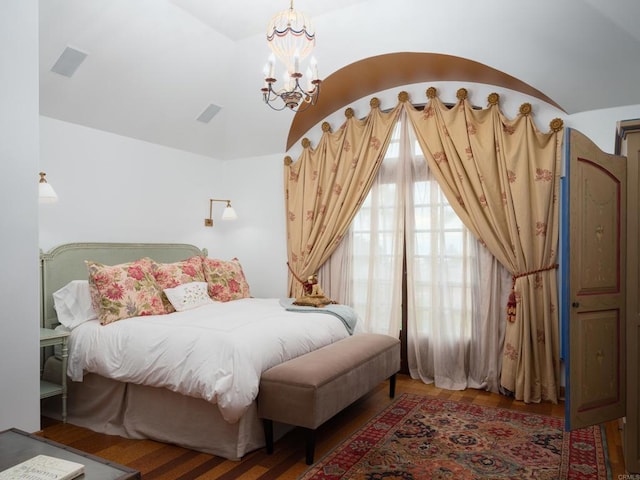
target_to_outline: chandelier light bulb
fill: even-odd
[[[300,56],[299,51],[296,49],[293,56],[294,66],[293,71],[294,73],[298,73],[299,72],[299,68]]]
[[[312,71],[310,67],[307,67],[306,74],[305,72],[305,76],[307,79],[307,90],[308,92],[313,90],[313,86],[312,79],[313,81],[312,75]]]
[[[275,74],[275,54],[271,53],[268,58],[268,78],[274,78]]]

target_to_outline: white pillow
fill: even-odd
[[[92,306],[88,280],[73,280],[62,288],[53,293],[54,305],[57,315],[58,321],[67,328],[72,329],[89,320],[97,319],[97,316]]]
[[[164,289],[164,292],[173,306],[178,312],[198,307],[204,305],[214,303],[214,301],[209,297],[207,289],[208,285],[206,282],[188,282],[180,285],[176,287]]]

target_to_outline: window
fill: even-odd
[[[460,220],[428,168],[427,163],[405,117],[401,114],[376,180],[353,222],[348,236],[326,265],[327,278],[335,278],[335,271],[342,272],[345,296],[340,300],[353,306],[369,331],[397,336],[401,329],[407,333],[406,359],[411,376],[444,388],[461,389],[468,386],[497,390],[501,359],[501,343],[494,338],[500,338],[504,316],[498,309],[504,304],[509,285],[509,274],[476,239]]]
[[[372,331],[397,335],[397,331],[389,330],[389,319],[398,314],[391,311],[400,304],[393,296],[407,271],[400,271],[405,253],[413,281],[406,284],[415,296],[415,315],[426,319],[443,312],[456,328],[451,329],[462,340],[468,340],[471,311],[469,307],[473,290],[470,269],[474,262],[475,239],[461,221],[428,171],[425,160],[416,141],[406,137],[408,133],[401,120],[395,128],[377,180],[354,220],[351,230],[351,305],[367,320]],[[422,335],[432,334],[434,327],[431,322],[422,322],[419,330]],[[447,292],[442,291],[443,279],[446,279]]]

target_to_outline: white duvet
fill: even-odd
[[[202,306],[191,310],[164,315],[136,317],[101,326],[97,320],[85,322],[73,330],[69,342],[68,374],[73,381],[82,381],[85,371],[121,381],[165,388],[189,396],[201,398],[216,404],[225,420],[232,423],[238,420],[257,396],[261,373],[272,366],[336,341],[349,335],[341,320],[331,314],[289,312],[282,307],[277,299],[247,299]]]

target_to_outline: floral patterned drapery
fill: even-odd
[[[434,87],[426,91],[429,101],[422,111],[410,105],[406,92],[400,93],[398,105],[388,113],[381,112],[377,101],[372,102],[371,114],[363,121],[354,119],[352,110],[341,130],[332,135],[326,127],[318,149],[314,150],[306,146],[299,160],[285,167],[285,178],[289,264],[294,274],[303,279],[315,272],[337,246],[369,189],[381,162],[394,124],[400,111],[406,110],[428,164],[453,207],[464,222],[513,275],[513,292],[510,316],[505,305],[506,332],[501,385],[525,402],[557,401],[559,385],[559,344],[557,282],[558,204],[561,147],[563,133],[561,120],[552,120],[550,133],[540,133],[532,121],[530,104],[522,104],[518,117],[508,120],[499,109],[497,94],[490,94],[488,109],[476,110],[468,101],[466,89],[458,90],[458,102],[450,109],[438,99]],[[293,295],[301,291],[294,277],[290,275],[289,290]]]
[[[489,96],[489,108],[481,110],[472,109],[465,88],[458,91],[458,103],[449,110],[436,96],[434,88],[426,92],[430,101],[421,112],[407,104],[407,110],[428,163],[452,204],[464,222],[484,243],[513,276],[513,290],[507,320],[501,379],[502,386],[515,394],[516,398],[526,402],[557,401],[560,376],[557,281],[556,269],[559,221],[558,206],[562,132],[562,121],[553,120],[550,133],[539,133],[531,117],[531,104],[522,104],[518,117],[508,120],[498,108],[499,95],[494,93]]]
[[[302,292],[302,285],[299,280],[305,280],[317,271],[337,246],[367,194],[384,156],[401,105],[386,114],[380,110],[378,99],[371,100],[371,112],[363,121],[355,118],[352,108],[346,111],[347,120],[337,132],[331,132],[327,123],[323,124],[323,135],[316,149],[312,149],[308,140],[303,140],[304,150],[295,164],[286,159],[284,168],[285,202],[287,221],[288,262],[291,273],[289,277],[289,295],[298,297]]]

